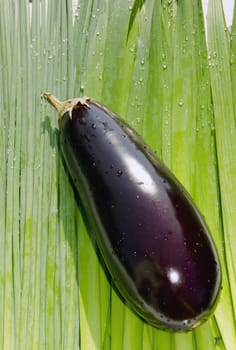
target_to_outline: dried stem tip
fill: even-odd
[[[59,114],[60,114],[64,104],[65,103],[61,101],[56,97],[52,94],[48,92],[44,92],[46,93],[43,93],[43,97],[56,109]]]
[[[57,110],[59,116],[58,117],[59,125],[65,113],[68,112],[71,119],[72,117],[72,110],[76,108],[78,108],[82,106],[87,108],[91,108],[90,107],[88,103],[91,99],[90,98],[85,96],[79,98],[69,99],[65,101],[61,101],[56,97],[52,94],[48,92],[44,92],[42,96]]]

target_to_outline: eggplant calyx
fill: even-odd
[[[62,120],[64,115],[68,113],[71,120],[72,118],[72,112],[73,110],[81,107],[90,108],[88,102],[91,100],[90,97],[85,97],[87,96],[77,98],[69,99],[64,101],[60,101],[57,97],[52,94],[48,92],[44,92],[42,96],[57,110],[58,114],[58,121],[59,125]]]

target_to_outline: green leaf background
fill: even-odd
[[[0,349],[5,350],[78,350],[199,350],[236,350],[235,312],[236,306],[236,127],[235,123],[236,95],[236,10],[231,30],[226,27],[221,0],[209,0],[207,24],[205,29],[200,0],[81,0],[73,13],[71,0],[49,0],[33,1],[31,6],[26,0],[0,0],[0,188]],[[62,162],[58,137],[56,114],[39,96],[45,91],[51,91],[61,99],[85,95],[93,97],[125,118],[145,139],[182,182],[192,195],[207,221],[219,251],[223,275],[223,287],[218,307],[210,320],[192,332],[175,334],[158,330],[144,323],[124,305],[113,289],[103,269],[82,217],[80,205],[73,190]]]

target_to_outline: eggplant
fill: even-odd
[[[95,233],[96,242],[116,288],[132,310],[149,324],[161,329],[177,331],[188,331],[203,323],[215,310],[221,285],[221,270],[217,251],[210,233],[203,218],[194,204],[190,196],[169,169],[158,159],[141,138],[125,121],[101,104],[88,97],[76,98],[62,102],[50,93],[44,93],[45,99],[57,109],[62,152],[71,177],[81,198],[87,219]]]

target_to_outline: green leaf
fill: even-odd
[[[53,350],[118,350],[122,349],[153,350],[163,349],[210,350],[216,349],[229,350],[236,348],[235,314],[236,304],[236,262],[235,253],[236,201],[235,190],[236,154],[235,99],[236,93],[235,64],[236,10],[231,31],[225,25],[221,0],[209,0],[206,36],[200,0],[164,0],[160,1],[122,0],[81,0],[73,12],[71,0],[32,1],[30,5],[27,0],[0,1],[0,162],[0,191],[2,195],[0,205],[0,347],[4,350]],[[83,209],[78,195],[74,191],[62,158],[58,138],[56,115],[39,97],[43,91],[51,91],[61,99],[83,95],[92,96],[115,111],[128,121],[180,179],[191,194],[205,217],[217,246],[222,266],[223,288],[214,316],[203,325],[191,332],[178,334],[161,331],[143,322],[127,307],[117,294],[103,266],[89,228],[83,218]]]

